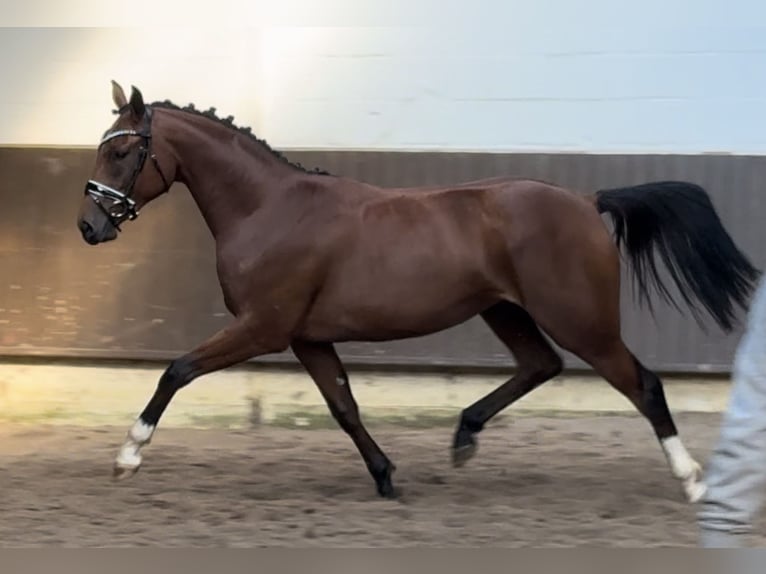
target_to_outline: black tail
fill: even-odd
[[[692,300],[690,293],[698,299],[724,331],[732,331],[735,315],[734,302],[744,309],[761,273],[737,247],[723,226],[705,190],[698,185],[684,182],[664,181],[617,189],[601,190],[595,194],[598,213],[607,213],[613,218],[617,246],[623,244],[633,264],[634,275],[639,287],[641,299],[649,303],[648,282],[653,283],[663,299],[678,308],[677,303],[661,280],[654,257],[656,249],[697,321],[701,324],[697,306]]]

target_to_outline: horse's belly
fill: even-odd
[[[330,340],[386,340],[424,335],[445,329],[465,321],[503,298],[508,298],[506,282],[498,276],[491,252],[481,239],[481,234],[467,225],[460,226],[449,219],[422,216],[419,226],[400,226],[395,233],[369,230],[354,240],[355,248],[333,264],[308,314],[305,324],[305,335],[312,338]]]
[[[464,322],[488,307],[501,298],[497,292],[488,288],[439,289],[438,285],[426,286],[413,284],[409,289],[405,284],[393,289],[382,288],[344,296],[329,294],[318,298],[305,320],[300,336],[312,340],[335,341],[353,340],[360,341],[379,341],[421,336],[443,330]]]

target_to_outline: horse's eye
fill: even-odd
[[[111,160],[120,160],[125,159],[129,155],[130,151],[129,149],[111,149],[108,154]]]

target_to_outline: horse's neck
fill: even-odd
[[[238,222],[250,216],[268,200],[270,194],[276,193],[280,181],[291,174],[292,167],[279,161],[269,150],[246,136],[237,133],[206,118],[174,116],[172,134],[169,139],[179,162],[178,178],[190,191],[213,235],[217,239],[228,230],[234,229]]]

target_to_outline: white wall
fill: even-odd
[[[110,121],[109,79],[138,85],[149,100],[170,98],[179,103],[193,101],[201,107],[213,105],[282,148],[426,149],[762,153],[766,152],[766,5],[759,0],[645,0],[631,3],[602,0],[490,0],[455,3],[411,0],[409,11],[399,10],[400,0],[354,3],[344,0],[321,3],[324,11],[319,15],[316,2],[294,0],[321,26],[285,26],[283,20],[240,6],[227,27],[168,28],[142,29],[25,28],[0,30],[0,49],[14,57],[0,59],[4,89],[0,93],[0,144],[92,145]],[[331,16],[348,19],[349,13],[366,25],[333,25]]]
[[[139,88],[147,101],[170,99],[179,104],[194,103],[206,108],[214,106],[225,115],[232,114],[246,125],[257,125],[258,111],[259,38],[257,29],[231,34],[225,30],[112,28],[7,28],[0,30],[0,53],[13,55],[0,59],[0,77],[4,79],[0,97],[0,143],[31,145],[94,145],[114,120],[110,80],[118,80],[129,95],[131,83]]]
[[[591,22],[586,33],[558,35],[563,26],[513,27],[507,32],[429,29],[347,29],[280,33],[280,41],[288,45],[296,35],[308,46],[296,54],[284,54],[276,48],[266,71],[279,70],[269,82],[270,103],[263,116],[268,132],[278,145],[311,147],[517,149],[613,151],[711,151],[762,152],[766,150],[766,76],[762,71],[766,60],[766,36],[747,36],[718,28],[704,35],[692,28],[665,32],[654,29],[635,37],[623,30],[600,30]]]

